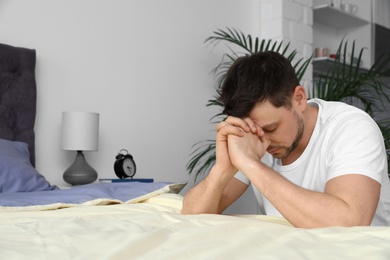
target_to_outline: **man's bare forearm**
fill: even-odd
[[[231,174],[223,174],[214,166],[208,176],[197,185],[189,190],[186,194],[184,198],[183,203],[182,214],[199,214],[204,213],[215,214],[221,212],[220,205],[220,201],[223,194],[225,188],[229,182],[233,175]]]
[[[330,188],[326,189],[325,193],[308,190],[293,184],[271,169],[259,163],[254,163],[253,168],[245,169],[246,175],[264,195],[279,211],[282,215],[296,227],[311,228],[333,226],[345,226],[370,225],[374,214],[379,195],[379,184],[367,177],[355,174],[347,175],[331,180]],[[341,188],[344,182],[353,185],[365,187],[363,191],[359,192],[354,192],[351,190],[343,192],[346,188]],[[364,193],[364,190],[369,191],[369,194]]]

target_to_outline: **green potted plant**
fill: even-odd
[[[361,65],[361,59],[364,49],[361,49],[356,63],[345,54],[350,53],[350,57],[355,57],[355,43],[353,43],[351,52],[347,52],[348,48],[348,43],[342,41],[338,50],[336,58],[333,63],[330,70],[320,77],[314,80],[313,88],[309,92],[309,98],[317,97],[326,100],[340,101],[357,104],[375,119],[376,114],[383,112],[384,106],[384,102],[390,102],[385,94],[385,88],[389,87],[380,80],[388,71],[383,69],[390,61],[390,56],[384,57],[378,61],[368,70],[362,70]],[[270,40],[261,40],[257,37],[253,39],[251,35],[245,35],[238,30],[228,28],[225,30],[217,30],[204,42],[217,44],[221,42],[225,42],[238,48],[241,51],[235,51],[229,47],[230,53],[225,53],[220,63],[213,70],[217,78],[217,91],[221,87],[227,71],[237,58],[243,55],[258,52],[270,50],[275,51],[280,53],[291,61],[296,71],[299,80],[301,80],[308,66],[311,62],[313,58],[303,59],[294,62],[297,53],[296,50],[289,51],[289,43],[283,48],[283,42],[278,42]],[[206,140],[197,143],[193,146],[193,150],[190,160],[187,165],[188,174],[195,174],[195,180],[200,176],[208,172],[215,163],[215,140]],[[388,159],[390,152],[390,119],[382,119],[377,122],[382,131],[388,153]],[[226,118],[221,112],[211,118],[216,124]],[[208,100],[207,106],[222,106],[215,96],[213,99]]]

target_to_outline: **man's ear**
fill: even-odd
[[[301,108],[303,111],[306,107],[307,103],[307,96],[305,88],[300,85],[298,85],[294,90],[293,94],[293,98],[292,100],[294,104],[298,107],[302,107]]]

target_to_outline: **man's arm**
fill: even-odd
[[[253,132],[257,133],[258,129],[252,122],[246,123],[242,119],[233,118],[229,120],[231,123],[224,121],[217,125],[216,148],[216,163],[206,178],[187,192],[184,198],[182,212],[184,214],[216,213],[220,213],[242,195],[248,186],[240,181],[234,178],[237,168],[233,166],[229,157],[227,139],[229,135],[243,136],[245,132]]]
[[[244,193],[248,186],[248,185],[225,173],[220,171],[214,166],[207,177],[194,187],[187,192],[184,198],[183,203],[182,214],[196,214],[207,213],[212,214],[221,213]]]
[[[350,174],[334,178],[328,182],[324,193],[308,190],[295,185],[276,172],[266,166],[259,163],[251,169],[245,169],[245,174],[263,194],[279,211],[290,223],[297,227],[310,228],[332,226],[347,226],[370,225],[378,203],[380,188],[380,184],[371,178],[357,174]]]
[[[380,191],[380,184],[371,178],[357,174],[350,174],[334,178],[328,182],[324,193],[307,190],[292,183],[270,168],[261,163],[258,159],[262,156],[260,152],[256,150],[261,140],[253,134],[248,133],[243,137],[229,136],[229,154],[232,162],[255,186],[278,210],[293,226],[308,228],[334,226],[345,226],[368,225],[371,223],[374,214],[378,203]]]

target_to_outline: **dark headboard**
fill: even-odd
[[[29,144],[30,158],[31,162],[35,167],[35,138],[34,129],[36,110],[36,87],[35,72],[36,54],[35,50],[25,48],[15,47],[3,44],[0,44],[0,138],[15,141],[21,141]]]

